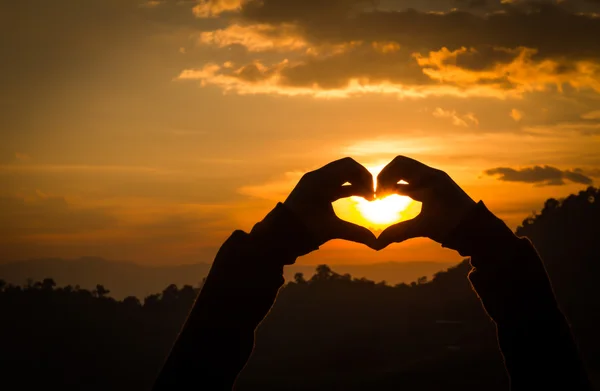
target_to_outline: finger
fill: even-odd
[[[327,183],[336,187],[341,186],[345,183],[348,182],[358,188],[363,189],[367,192],[373,193],[374,187],[374,179],[372,174],[363,166],[351,158],[347,157],[328,164],[319,170],[323,178]]]
[[[422,185],[427,179],[433,175],[437,170],[413,159],[403,156],[397,156],[395,159],[382,169],[377,178],[378,190],[385,191],[393,191],[400,180],[404,180],[410,184],[416,186]]]
[[[423,202],[427,199],[427,197],[430,193],[430,189],[427,187],[419,187],[413,186],[409,184],[398,184],[393,187],[386,190],[378,193],[378,197],[383,197],[391,194],[395,194],[403,196],[407,196],[416,201]]]
[[[379,236],[377,240],[377,249],[379,250],[384,248],[393,243],[399,243],[414,238],[422,236],[420,232],[419,221],[416,217],[415,219],[410,220],[398,223],[385,229]]]
[[[363,244],[375,249],[377,245],[377,239],[371,231],[364,227],[339,219],[338,219],[333,229],[333,234],[335,239],[341,239]]]
[[[331,202],[334,202],[340,199],[351,197],[353,196],[362,197],[369,200],[372,200],[374,195],[373,190],[367,191],[363,188],[358,188],[352,184],[348,186],[342,186],[332,191],[331,196]]]

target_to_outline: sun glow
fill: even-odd
[[[333,205],[336,214],[342,219],[367,227],[375,232],[380,232],[387,227],[401,221],[409,220],[415,217],[420,213],[421,207],[421,203],[413,200],[407,196],[395,195],[391,195],[383,198],[372,200],[367,200],[361,197],[352,197],[336,201]],[[374,192],[377,188],[376,177],[385,165],[368,167],[368,169],[373,175],[375,179],[375,185]]]
[[[373,201],[367,201],[366,199],[359,197],[352,197],[352,201],[354,201],[357,209],[361,215],[372,223],[379,225],[388,225],[401,220],[402,214],[414,200],[406,196],[392,195],[381,199],[377,199]]]

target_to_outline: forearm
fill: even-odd
[[[254,330],[266,314],[273,303],[278,290],[283,282],[283,277],[277,267],[267,267],[260,271],[249,268],[236,268],[229,264],[238,258],[247,258],[250,245],[248,234],[236,231],[221,248],[199,295],[155,385],[154,390],[174,390],[193,387],[215,389],[231,389],[236,378],[248,359],[252,350],[254,341]],[[252,263],[253,259],[244,259],[246,265]]]
[[[485,309],[497,325],[498,339],[513,390],[556,388],[575,390],[590,390],[589,384],[568,324],[558,306],[549,280],[541,259],[528,239],[515,236],[505,223],[493,216],[481,202],[476,209],[443,245],[458,250],[463,256],[471,256],[472,269],[469,278]]]
[[[283,273],[284,265],[293,263],[297,257],[318,248],[290,213],[282,205],[278,205],[261,223],[257,224],[249,234],[237,230],[226,242],[219,251],[203,287],[155,385],[154,390],[174,390],[193,387],[208,389],[230,390],[250,356],[254,343],[254,331],[273,305],[278,291],[284,282]]]

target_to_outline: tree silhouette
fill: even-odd
[[[51,290],[55,288],[56,286],[56,284],[54,280],[50,278],[47,278],[43,280],[41,284],[41,289],[46,290]]]
[[[294,274],[294,282],[297,284],[304,284],[307,282],[305,278],[303,273],[302,273],[299,272]]]
[[[313,277],[314,281],[325,281],[331,279],[333,273],[330,267],[326,265],[321,265],[317,266],[315,275]]]
[[[98,284],[97,286],[96,284],[96,288],[93,292],[93,295],[99,298],[103,298],[107,296],[110,292],[110,291],[106,289],[103,285]]]

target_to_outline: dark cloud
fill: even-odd
[[[237,71],[237,75],[239,79],[252,83],[267,79],[273,74],[273,69],[262,69],[258,64],[252,63],[253,64],[248,64],[244,66]]]
[[[456,0],[458,4],[465,5],[469,8],[482,8],[487,6],[488,2],[485,0]]]
[[[316,0],[307,1],[295,0],[253,0],[244,4],[240,15],[247,23],[267,23],[272,24],[291,23],[301,27],[306,38],[314,44],[347,42],[356,40],[377,41],[395,41],[402,45],[421,50],[434,50],[444,47],[451,49],[486,46],[512,48],[524,46],[538,49],[541,56],[558,56],[569,55],[584,58],[597,58],[600,47],[600,19],[589,13],[581,13],[580,9],[599,8],[592,3],[580,2],[567,2],[559,4],[551,2],[518,2],[510,4],[490,3],[497,11],[483,14],[472,12],[473,2],[464,2],[464,9],[455,9],[457,2],[448,0],[445,12],[430,12],[426,10],[406,9],[406,2],[396,2],[397,9],[374,7],[373,2],[354,0],[324,2]]]
[[[518,55],[517,51],[508,49],[489,46],[482,46],[475,50],[469,50],[456,56],[454,61],[445,60],[445,64],[455,65],[460,68],[478,71],[481,71],[489,69],[498,64],[508,64],[514,60]]]
[[[527,168],[516,169],[505,167],[500,167],[486,170],[485,174],[491,176],[497,176],[498,180],[510,182],[520,182],[540,185],[551,186],[565,185],[567,181],[579,184],[590,185],[593,183],[593,179],[581,169],[565,170],[561,170],[557,168],[549,166],[535,166]]]
[[[338,55],[323,58],[317,57],[312,57],[301,63],[284,68],[281,73],[284,79],[283,85],[308,87],[316,84],[323,89],[344,88],[350,79],[368,79],[370,83],[390,82],[406,85],[430,85],[433,81],[423,73],[421,68],[411,54],[405,50],[385,52],[370,45],[363,44],[349,49]]]

